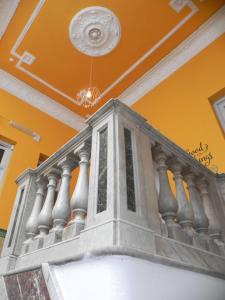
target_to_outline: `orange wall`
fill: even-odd
[[[16,144],[3,182],[0,187],[0,228],[6,229],[8,224],[11,211],[17,188],[15,181],[16,177],[27,168],[36,168],[40,153],[50,156],[54,152],[61,146],[76,134],[75,130],[52,118],[4,91],[0,90],[0,140],[3,136],[3,139],[12,141]],[[13,120],[37,133],[41,136],[40,142],[33,141],[33,138],[27,135],[15,128],[9,126],[9,120]]]
[[[225,35],[223,35],[173,74],[133,105],[134,109],[145,117],[156,128],[162,133],[186,150],[192,150],[199,146],[200,142],[204,144],[208,144],[209,149],[208,153],[211,152],[213,158],[209,167],[218,166],[218,172],[225,172],[225,146],[224,137],[209,100],[209,98],[225,87]]]

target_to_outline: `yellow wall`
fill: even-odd
[[[209,99],[223,89],[225,96],[225,35],[223,35],[164,81],[133,105],[134,109],[145,117],[156,128],[162,133],[186,150],[192,150],[199,146],[200,142],[204,144],[208,144],[209,149],[208,153],[211,152],[213,158],[209,167],[218,166],[218,172],[225,172],[225,145],[223,133],[216,118]]]
[[[6,229],[8,224],[11,211],[17,188],[15,181],[16,177],[27,168],[36,168],[40,153],[50,156],[54,152],[76,134],[75,130],[52,118],[4,91],[0,90],[0,139],[5,138],[5,141],[11,141],[15,143],[15,146],[3,184],[1,184],[0,197],[0,228]],[[33,141],[33,138],[16,129],[9,126],[9,120],[13,120],[26,127],[31,129],[41,136],[40,142]]]

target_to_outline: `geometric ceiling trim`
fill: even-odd
[[[20,34],[11,51],[12,55],[18,58],[18,62],[16,63],[16,67],[21,71],[25,73],[32,78],[46,86],[63,97],[78,105],[82,105],[82,101],[78,101],[70,96],[61,91],[57,88],[51,84],[25,68],[22,64],[26,65],[28,60],[29,62],[34,60],[36,58],[32,54],[27,51],[20,55],[16,52],[18,48],[22,42],[25,36],[35,19],[38,15],[46,0],[39,0],[39,1],[28,21]],[[191,10],[189,14],[182,20],[171,30],[157,43],[150,49],[138,60],[126,71],[116,80],[108,87],[107,87],[95,101],[96,103],[102,98],[120,82],[129,74],[140,64],[152,54],[165,42],[175,33],[198,11],[198,8],[192,1],[180,0],[178,1],[186,4],[182,7],[188,6]]]
[[[123,102],[130,106],[132,105],[144,96],[177,70],[201,51],[209,45],[223,34],[225,33],[225,5],[224,5],[194,32],[178,46],[173,50],[151,69],[143,75],[125,90],[117,98]]]
[[[47,114],[55,119],[76,130],[79,131],[84,128],[85,124],[85,119],[80,116],[54,100],[35,89],[30,86],[7,72],[1,69],[0,70],[0,88],[6,91],[15,96],[21,100],[43,112]]]
[[[170,6],[178,13],[186,6],[189,1],[190,0],[171,0],[169,3]]]
[[[0,40],[1,38],[5,32],[13,16],[20,1],[21,0],[0,0]]]
[[[102,94],[101,92],[101,97],[103,97],[113,88],[135,69],[139,65],[152,54],[165,42],[181,28],[188,20],[194,16],[199,9],[198,8],[192,1],[180,0],[178,1],[183,2],[185,2],[185,6],[182,7],[188,6],[191,10],[191,12],[182,20],[171,30],[157,43],[148,51],[138,60],[125,72],[112,84],[107,88],[105,90]]]

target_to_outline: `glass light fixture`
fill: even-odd
[[[76,98],[80,103],[80,104],[86,108],[92,107],[96,104],[97,104],[99,100],[100,92],[98,88],[93,86],[81,90],[77,93]]]
[[[89,87],[83,89],[78,92],[76,96],[76,100],[80,103],[79,104],[86,108],[92,107],[96,104],[97,104],[100,99],[100,92],[98,88],[92,85],[93,64],[93,58],[91,58],[90,74],[89,79]],[[99,34],[97,31],[93,31],[92,34],[93,34],[93,38],[97,38],[95,37]]]

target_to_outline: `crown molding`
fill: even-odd
[[[79,115],[73,112],[64,106],[47,96],[20,80],[5,71],[0,68],[0,88],[19,98],[21,100],[43,112],[47,114],[55,119],[76,130],[76,131],[80,131],[85,125],[85,119]]]
[[[193,33],[151,69],[142,76],[130,86],[119,96],[117,98],[128,105],[132,105],[162,82],[164,80],[172,74],[209,45],[223,34],[225,33],[225,5],[214,14],[202,25]]]
[[[20,0],[1,0],[0,3],[0,39],[1,39],[7,28],[19,4]]]

